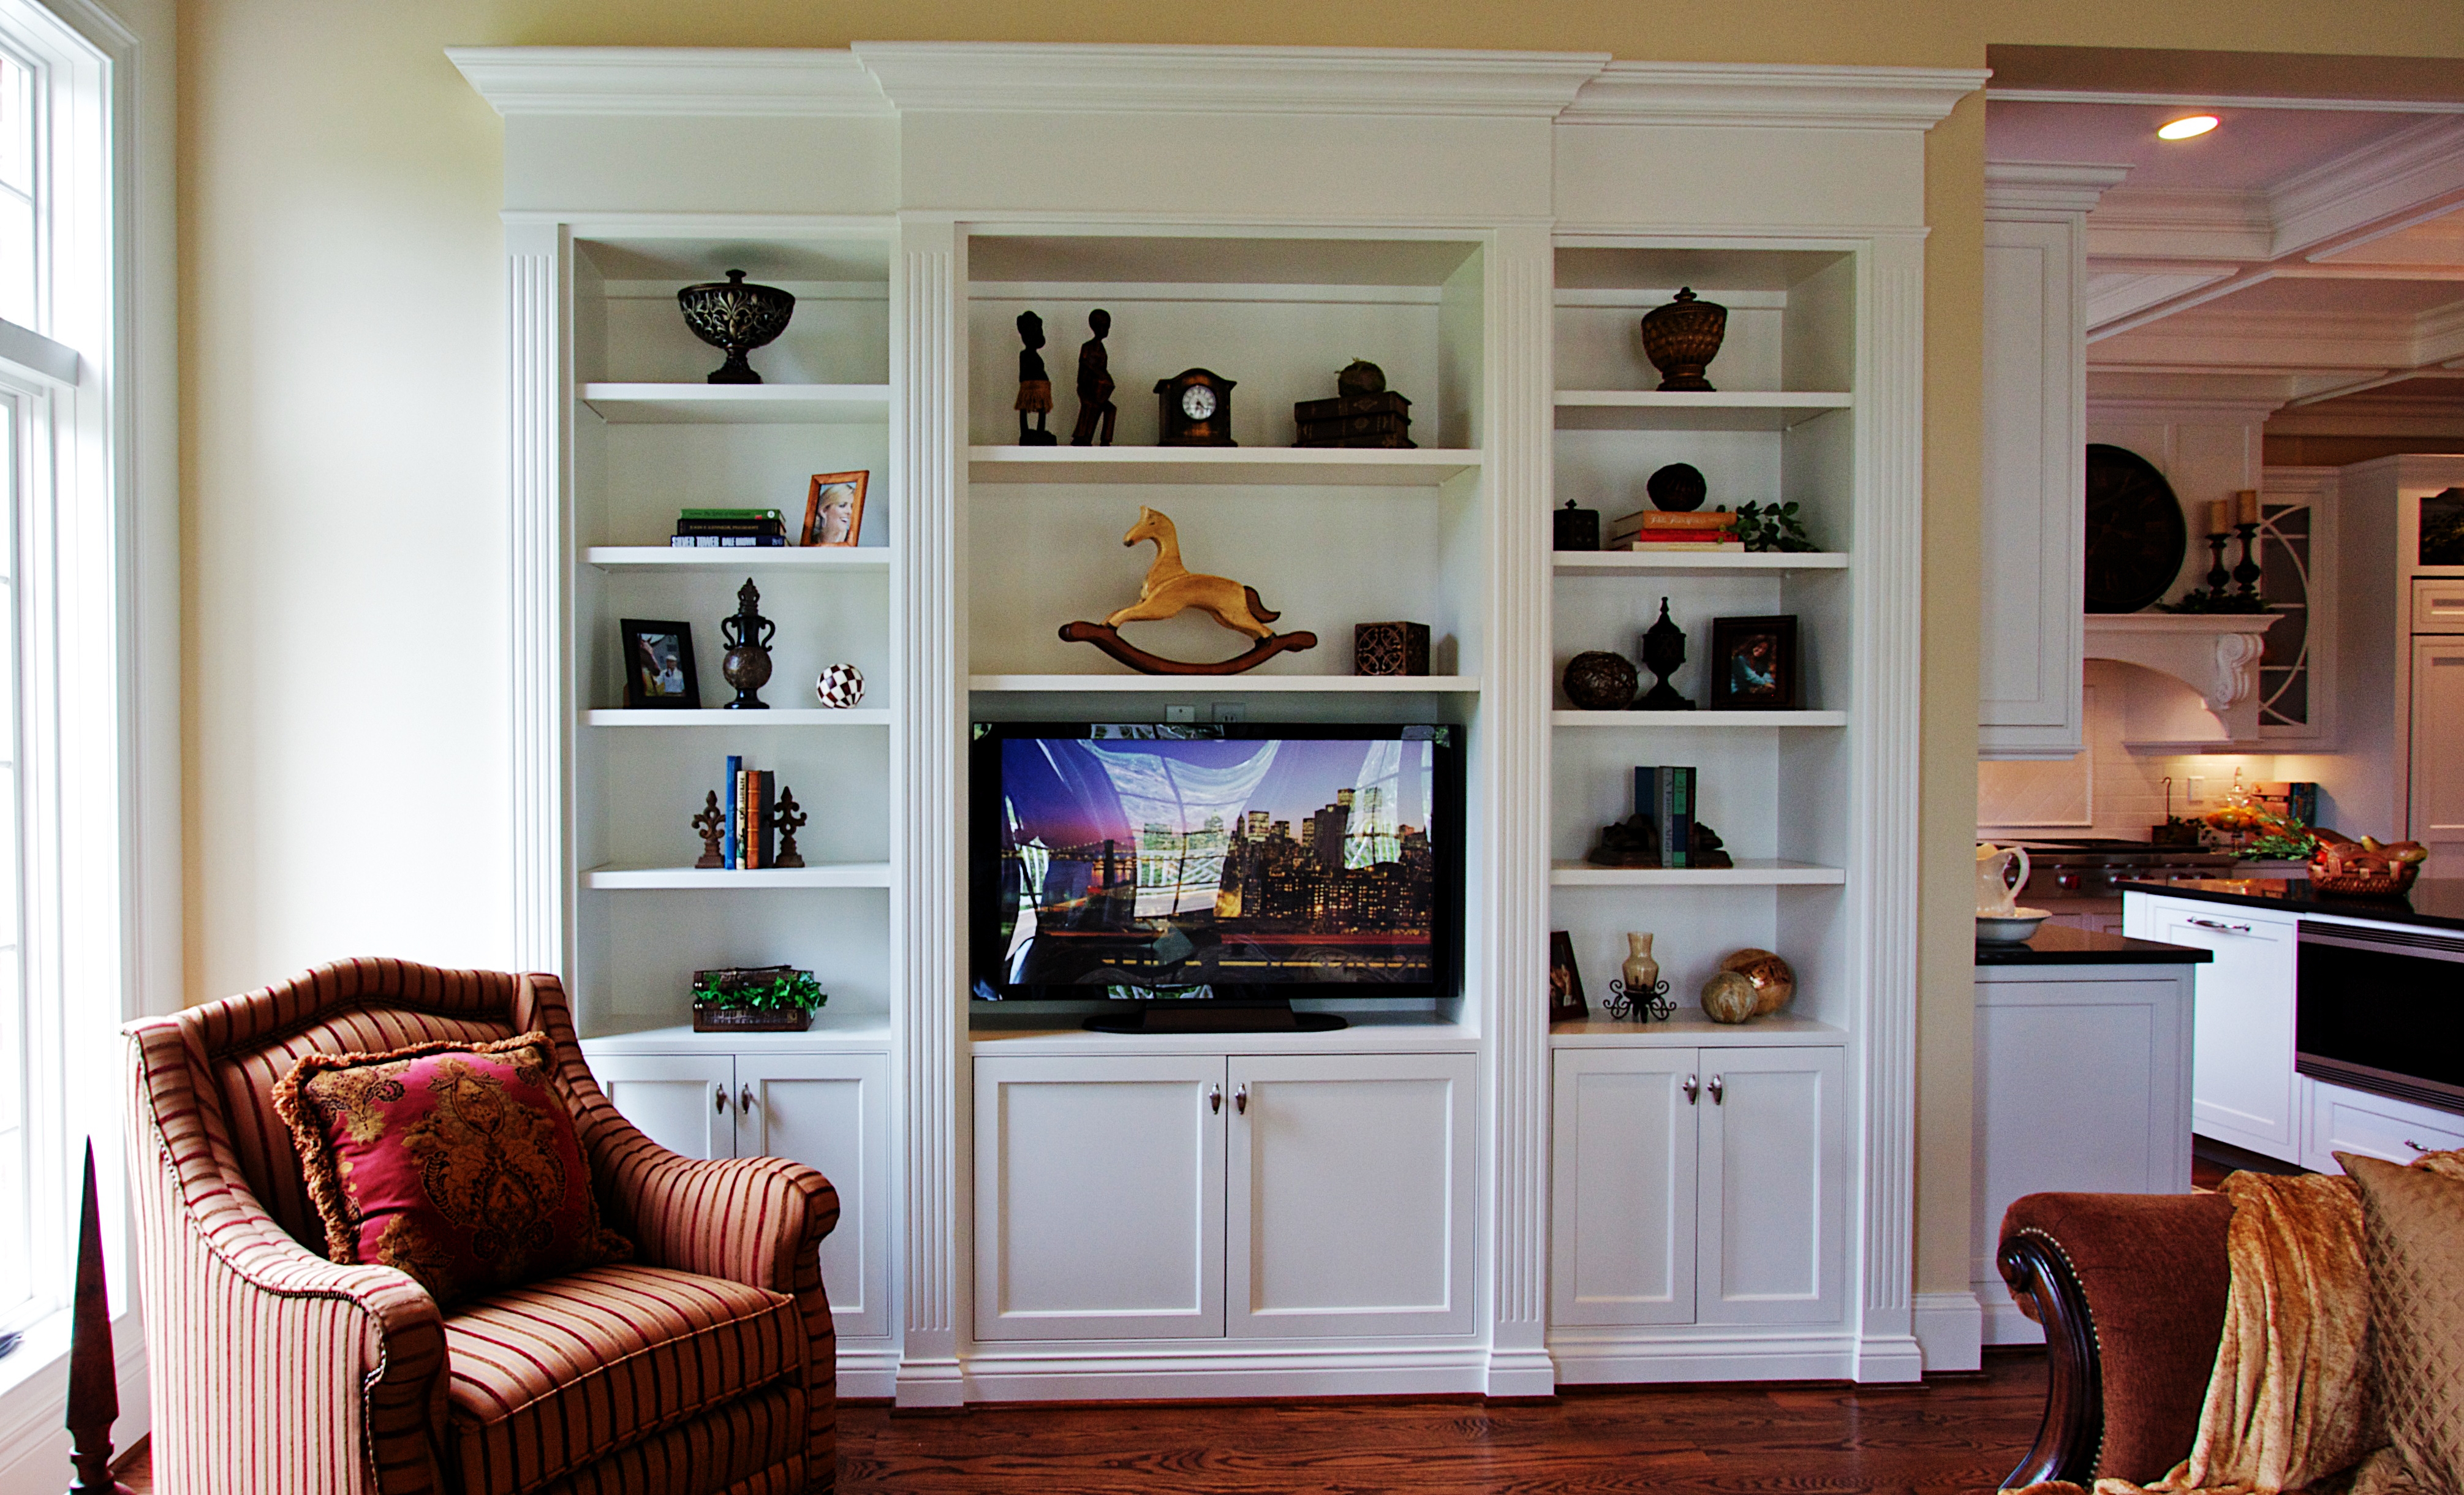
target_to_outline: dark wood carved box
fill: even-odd
[[[1362,676],[1427,676],[1430,672],[1430,629],[1428,625],[1407,622],[1379,622],[1355,626],[1354,674]]]
[[[1294,410],[1298,447],[1412,449],[1418,445],[1409,438],[1410,400],[1390,390],[1369,394],[1295,402]]]

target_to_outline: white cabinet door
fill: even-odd
[[[1236,1336],[1461,1334],[1473,1330],[1474,1063],[1469,1054],[1402,1055],[1234,1056],[1228,1069],[1236,1111],[1227,1147],[1227,1332]]]
[[[737,1156],[781,1156],[817,1168],[830,1179],[840,1198],[840,1221],[820,1249],[824,1281],[839,1334],[849,1337],[886,1336],[891,1331],[888,1308],[887,1055],[843,1054],[738,1055],[736,1062]]]
[[[2193,1043],[2193,1126],[2197,1133],[2291,1162],[2299,1156],[2299,1133],[2294,1108],[2296,921],[2232,905],[2154,900],[2152,939],[2211,950],[2215,959],[2197,968]]]
[[[1223,1334],[1223,1233],[1224,1061],[1213,1056],[979,1058],[974,1062],[976,1183],[976,1336],[982,1340],[1215,1337]]]
[[[2316,1081],[2307,1086],[2311,1113],[2311,1144],[2303,1165],[2324,1172],[2342,1171],[2334,1155],[2339,1151],[2407,1164],[2425,1152],[2464,1148],[2464,1116],[2376,1094]]]
[[[1705,1048],[1700,1054],[1704,1087],[1698,1191],[1696,1323],[1736,1325],[1831,1323],[1842,1318],[1842,1211],[1845,1157],[1842,1053],[1835,1048]]]
[[[1563,1049],[1554,1058],[1551,1267],[1551,1322],[1561,1325],[1625,1326],[1690,1323],[1695,1311],[1694,1204],[1697,1183],[1697,1123],[1700,1096],[1695,1049]]]
[[[2421,842],[2431,853],[2422,874],[2431,877],[2464,877],[2464,637],[2415,637],[2413,647],[2409,737],[2409,838]]]
[[[611,1055],[592,1053],[585,1044],[585,1054],[597,1082],[622,1114],[653,1141],[686,1156],[706,1160],[732,1157],[735,1153],[734,1061],[732,1055]]]

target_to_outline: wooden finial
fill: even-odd
[[[89,1137],[85,1151],[82,1204],[70,1351],[66,1426],[72,1437],[72,1462],[77,1477],[67,1495],[132,1495],[128,1488],[111,1478],[112,1429],[120,1411],[92,1143]]]

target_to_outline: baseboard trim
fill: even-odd
[[[1981,1370],[1981,1352],[1984,1341],[1984,1311],[1978,1294],[1972,1291],[1917,1293],[1913,1300],[1912,1330],[1922,1354],[1923,1369],[1927,1373]]]
[[[896,1366],[893,1394],[896,1407],[902,1409],[946,1409],[963,1406],[967,1398],[965,1381],[957,1358],[945,1359],[902,1359]]]
[[[842,1340],[837,1358],[836,1385],[839,1400],[893,1400],[897,1394],[900,1368],[898,1352],[894,1349],[868,1347],[850,1349]]]
[[[1488,1352],[1484,1349],[1366,1349],[1355,1346],[1336,1350],[1251,1352],[1224,1349],[1196,1352],[1106,1352],[981,1347],[965,1361],[966,1399],[971,1402],[1061,1401],[1369,1396],[1483,1395],[1488,1390]]]
[[[1988,1299],[1983,1310],[1981,1340],[1984,1345],[1995,1347],[2039,1345],[2044,1342],[2043,1329],[2026,1316],[2005,1292],[1999,1304]]]
[[[1925,1361],[1920,1343],[1913,1334],[1866,1335],[1859,1344],[1855,1379],[1860,1384],[1886,1384],[1922,1381]]]
[[[1641,1331],[1593,1331],[1551,1337],[1559,1385],[1626,1384],[1678,1382],[1849,1380],[1856,1378],[1859,1348],[1855,1339],[1841,1333],[1773,1335],[1685,1333],[1683,1337],[1640,1337]]]
[[[1488,1356],[1485,1395],[1493,1398],[1539,1398],[1554,1396],[1556,1389],[1555,1359],[1543,1348],[1492,1349]]]

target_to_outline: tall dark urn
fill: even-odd
[[[737,692],[736,698],[727,704],[727,709],[767,709],[767,704],[759,698],[758,690],[771,678],[773,666],[767,647],[776,632],[776,625],[759,613],[759,592],[750,577],[738,592],[739,610],[721,621],[721,634],[728,647],[722,660],[722,675]]]

